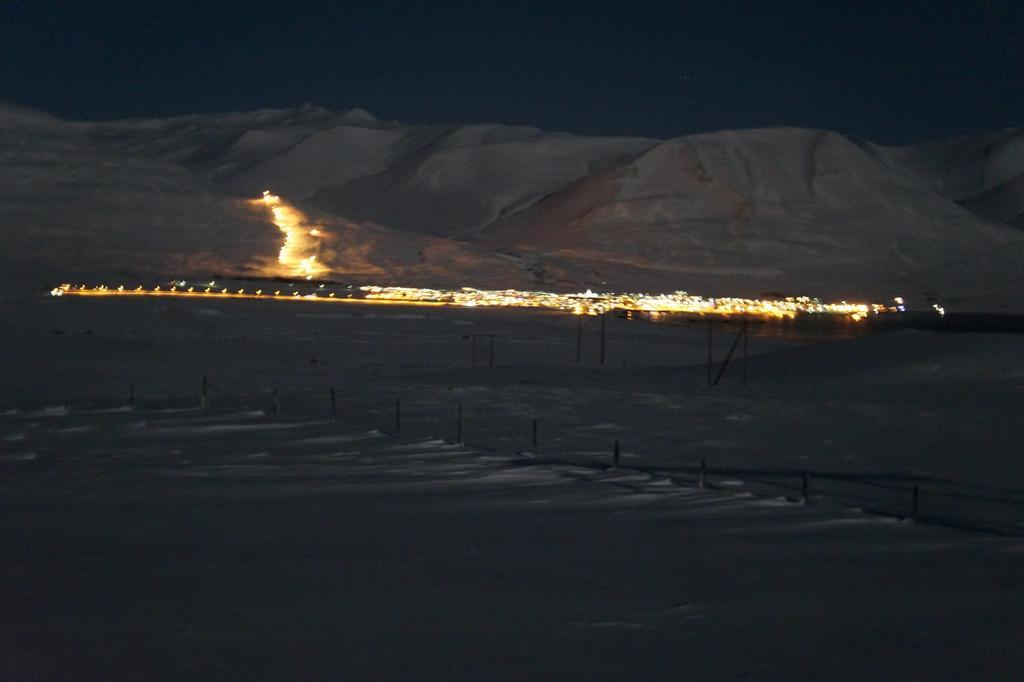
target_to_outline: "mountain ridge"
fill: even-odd
[[[379,121],[361,109],[336,112],[310,105],[298,108],[143,120],[68,122],[46,117],[61,133],[124,163],[151,165],[154,173],[186,174],[195,191],[212,205],[231,206],[268,188],[342,232],[348,242],[331,265],[335,277],[375,275],[417,284],[666,290],[687,289],[700,293],[749,294],[771,290],[845,297],[912,296],[1004,308],[1016,302],[1016,282],[1024,256],[1024,130],[1013,129],[895,148],[830,131],[785,127],[713,132],[668,139],[581,136],[499,124],[413,125]],[[259,215],[243,218],[253,235],[244,259],[223,245],[193,245],[225,266],[259,267],[254,245],[265,239],[271,255],[275,232],[256,237]],[[40,121],[26,122],[0,108],[0,125],[9,130],[1,154],[30,146]],[[417,245],[418,252],[442,254],[427,266],[422,256],[391,258],[388,253],[406,253],[403,242]]]

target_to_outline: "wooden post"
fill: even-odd
[[[401,406],[400,397],[395,397],[395,431],[396,435],[401,434]]]
[[[748,320],[744,320],[742,331],[743,337],[743,350],[742,375],[742,386],[747,386],[748,366],[748,341],[749,337]]]
[[[533,417],[532,422],[532,444],[533,452],[536,453],[538,449],[538,436],[537,419]]]
[[[605,364],[606,348],[606,313],[602,313],[600,325],[600,364]]]
[[[713,378],[712,377],[712,353],[713,331],[713,321],[709,318],[708,325],[707,350],[707,382],[709,386],[712,385]]]
[[[706,459],[702,458],[701,460],[698,479],[698,490],[705,490],[706,480],[706,476],[707,466]]]
[[[202,378],[200,400],[200,408],[204,410],[208,409],[208,381],[205,375]]]
[[[331,420],[337,420],[336,394],[335,387],[331,387],[330,392],[330,398]]]
[[[576,316],[577,323],[576,326],[576,364],[581,364],[582,360],[582,326],[583,318],[582,313]]]
[[[912,490],[912,509],[911,518],[916,521],[919,516],[919,509],[920,497],[919,486],[915,484]]]
[[[801,503],[805,504],[809,503],[810,499],[810,481],[809,476],[806,472],[802,474]]]
[[[462,444],[463,440],[463,407],[461,403],[459,403],[457,413],[457,432],[456,443]]]
[[[615,468],[618,468],[620,463],[620,445],[618,439],[614,440],[613,459]]]

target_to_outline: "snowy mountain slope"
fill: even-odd
[[[392,284],[397,281],[408,285],[458,287],[474,282],[503,287],[528,288],[535,283],[534,277],[515,260],[504,257],[476,244],[439,238],[414,232],[406,232],[370,223],[350,221],[321,214],[315,222],[324,227],[329,236],[325,243],[324,259],[332,268],[331,276],[360,284]]]
[[[120,260],[140,270],[182,270],[184,253],[212,255],[221,268],[250,269],[275,255],[280,236],[263,216],[239,209],[239,201],[269,188],[334,229],[332,275],[341,279],[488,286],[665,290],[681,289],[716,295],[776,291],[851,298],[901,295],[966,307],[996,309],[1016,305],[1019,273],[1024,261],[1022,132],[1013,130],[910,147],[883,147],[827,131],[784,129],[725,131],[665,140],[583,137],[505,125],[411,126],[377,120],[363,110],[336,112],[310,107],[154,120],[68,123],[32,113],[30,126],[6,110],[4,206],[39,233],[61,223],[81,241],[113,228],[133,234],[111,241],[111,264]],[[59,257],[82,261],[85,251],[72,249]],[[33,132],[44,118],[52,130],[46,136]],[[48,167],[35,162],[38,155],[52,159]],[[137,231],[137,224],[167,227]],[[73,239],[60,232],[59,245]]]
[[[310,106],[294,111],[266,111],[215,117],[189,117],[165,121],[117,122],[86,125],[92,136],[131,152],[182,164],[230,192],[252,197],[268,187],[290,200],[356,220],[365,220],[393,227],[448,237],[465,234],[592,171],[598,165],[635,155],[657,143],[653,139],[593,138],[547,133],[528,127],[487,124],[459,126],[408,126],[378,122],[364,112],[335,114]]]
[[[552,262],[589,258],[610,275],[618,262],[649,270],[658,281],[671,272],[694,289],[704,282],[722,283],[725,289],[749,291],[753,282],[774,290],[827,292],[840,296],[878,296],[945,291],[954,282],[981,295],[971,277],[982,270],[1003,281],[996,287],[1008,287],[1024,259],[1024,240],[1019,232],[981,218],[928,190],[921,178],[896,173],[842,135],[807,130],[776,129],[712,133],[666,141],[633,161],[580,181],[520,213],[495,222],[483,232],[490,247],[516,251],[539,250]]]
[[[1024,234],[1012,227],[1021,221],[1021,134],[1015,131],[911,147],[886,148],[826,131],[787,129],[724,131],[669,140],[587,138],[498,125],[450,126],[406,126],[307,107],[300,110],[179,119],[163,122],[90,124],[91,133],[128,150],[175,160],[229,192],[251,195],[266,185],[304,206],[358,222],[472,242],[515,260],[543,286],[568,285],[756,294],[770,289],[846,297],[906,295],[985,304],[998,295],[1001,305],[1015,298],[1016,275],[1024,259]],[[159,147],[174,138],[173,157]],[[488,272],[481,272],[477,281],[494,283]]]
[[[86,136],[83,126],[22,109],[0,107],[0,202],[3,218],[0,242],[4,258],[2,279],[6,290],[19,294],[41,290],[62,281],[100,281],[113,284],[197,274],[231,273],[282,274],[275,261],[282,235],[264,213],[210,185],[204,178],[179,164],[197,164],[199,159],[215,159],[232,132],[196,135],[194,125],[178,125],[179,135],[192,136],[190,143],[176,137],[125,135],[121,142],[140,145],[129,151],[110,145],[99,136]],[[394,276],[413,283],[463,282],[482,269],[514,286],[526,286],[532,278],[513,263],[476,246],[322,216],[332,236],[332,253],[347,275],[359,281],[389,283]],[[152,122],[134,122],[136,132],[151,130]],[[281,137],[299,138],[297,131],[290,129]]]
[[[5,285],[36,289],[55,284],[54,278],[74,279],[166,275],[192,271],[215,271],[229,267],[237,271],[256,270],[272,254],[266,247],[278,238],[273,228],[234,201],[216,192],[183,168],[157,160],[127,155],[93,142],[72,125],[40,113],[0,106],[0,205],[3,215],[0,234],[3,257],[2,279]]]
[[[973,212],[996,221],[1024,228],[1024,129],[1016,128],[980,135],[963,137],[908,147],[884,148],[876,146],[875,151],[881,158],[894,165],[903,167],[923,178],[936,193],[961,205]]]

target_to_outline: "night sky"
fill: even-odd
[[[668,137],[715,129],[787,125],[833,129],[890,144],[1024,125],[1024,4],[1021,0],[804,2],[513,2],[269,2],[0,0],[0,99],[75,119],[156,116],[294,106],[309,102],[336,109],[364,107],[380,118],[412,123],[505,122],[587,134],[620,134]]]

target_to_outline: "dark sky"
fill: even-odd
[[[906,142],[1024,124],[1024,0],[801,2],[583,2],[552,0],[543,3],[432,0],[417,2],[212,2],[179,1],[0,0],[0,99],[72,118],[136,117],[294,106],[310,102],[333,108],[364,107],[380,118],[412,123],[506,122],[581,133],[671,136],[722,128],[792,125],[833,129],[882,142]]]

